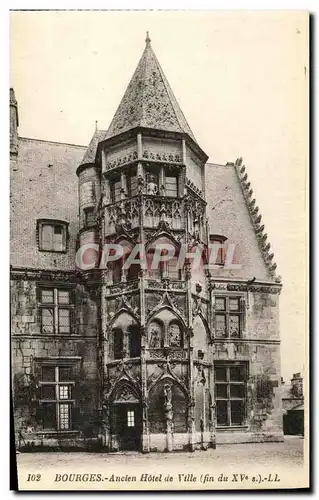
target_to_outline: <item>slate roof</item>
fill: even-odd
[[[151,46],[149,38],[147,34],[145,49],[112,121],[104,138],[107,139],[138,126],[173,132],[186,133],[196,142],[196,140],[189,126],[166,78]]]
[[[15,267],[45,269],[74,270],[77,233],[79,229],[78,214],[78,180],[76,172],[86,148],[82,146],[24,138],[19,138],[19,147],[17,160],[11,167],[10,182],[11,194],[10,213],[11,217],[10,232],[10,264]],[[69,223],[69,241],[66,253],[39,252],[37,241],[37,220],[42,218],[63,220]]]
[[[94,163],[97,150],[98,143],[105,137],[106,131],[104,130],[96,130],[91,140],[82,160],[81,164],[83,164]]]

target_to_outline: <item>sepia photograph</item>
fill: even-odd
[[[309,488],[309,406],[308,269],[309,167],[308,163],[309,15],[306,11],[134,11],[18,10],[10,11],[10,299],[12,416],[11,453],[16,454],[17,490],[68,491],[85,490],[116,491],[272,490]]]

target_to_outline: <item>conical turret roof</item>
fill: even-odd
[[[146,42],[146,46],[141,58],[105,136],[105,139],[108,139],[133,128],[138,127],[143,127],[188,134],[196,143],[195,138],[189,126],[166,78],[151,46],[149,37],[147,32]]]

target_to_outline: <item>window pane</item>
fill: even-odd
[[[217,381],[226,381],[226,368],[222,367],[216,367],[215,370],[215,376]]]
[[[233,311],[239,311],[239,299],[237,298],[230,298],[229,301],[229,309]]]
[[[59,312],[59,333],[69,333],[70,331],[70,310],[68,309],[59,309],[58,314]]]
[[[59,385],[59,399],[72,399],[71,392],[71,386],[65,385]]]
[[[55,390],[55,386],[42,386],[41,389],[41,398],[44,399],[51,399],[55,400],[56,398]]]
[[[68,430],[70,427],[70,405],[68,404],[60,404],[59,407],[60,427],[61,430]]]
[[[244,398],[245,394],[245,389],[244,384],[240,384],[232,385],[231,383],[230,388],[230,397],[233,398]]]
[[[55,367],[53,366],[43,366],[42,369],[42,381],[47,381],[52,382],[50,381],[55,381]]]
[[[134,427],[135,423],[134,418],[134,411],[130,411],[132,410],[128,411],[127,412],[127,426],[130,427]]]
[[[231,401],[231,423],[234,425],[242,425],[244,420],[244,402],[242,401]]]
[[[228,425],[228,418],[227,405],[227,401],[216,401],[217,419],[217,425]]]
[[[70,293],[71,292],[67,291],[58,290],[58,303],[61,304],[69,304],[70,300]]]
[[[226,399],[227,397],[227,384],[216,384],[216,397],[218,398],[222,398]]]
[[[56,415],[56,404],[54,403],[44,403],[42,404],[43,410],[43,428],[46,429],[55,429],[57,428]]]
[[[54,320],[53,309],[43,309],[45,308],[41,309],[42,321],[42,333],[53,333],[54,331]]]
[[[225,310],[225,298],[215,298],[215,306],[216,310]]]
[[[166,176],[165,181],[165,192],[166,196],[178,197],[177,196],[177,177],[175,176],[170,177]]]
[[[245,366],[243,365],[239,366],[236,366],[230,367],[230,380],[233,381],[245,381]]]
[[[239,329],[240,323],[239,316],[237,315],[230,315],[229,318],[229,333],[230,337],[239,337],[240,335],[240,327]]]
[[[62,251],[64,250],[63,239],[64,233],[63,229],[65,229],[61,226],[54,226],[53,246],[53,249],[56,251]]]
[[[73,379],[73,371],[71,367],[59,367],[59,381],[72,381]]]
[[[226,337],[226,316],[224,315],[217,314],[215,315],[216,321],[216,337]]]
[[[54,226],[46,224],[42,225],[41,235],[42,241],[42,249],[47,250],[53,250],[53,232]]]
[[[54,302],[54,293],[53,289],[51,290],[41,290],[41,303],[46,304],[53,304]]]

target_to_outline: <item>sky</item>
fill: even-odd
[[[11,12],[10,85],[14,87],[19,106],[19,136],[86,145],[90,142],[97,119],[99,128],[107,129],[145,47],[145,32],[149,31],[153,49],[200,146],[209,156],[209,161],[223,164],[242,156],[262,216],[283,283],[280,304],[282,375],[287,382],[296,371],[304,373],[307,336],[307,304],[308,144],[308,14],[300,11],[247,12],[195,11],[51,12]]]

